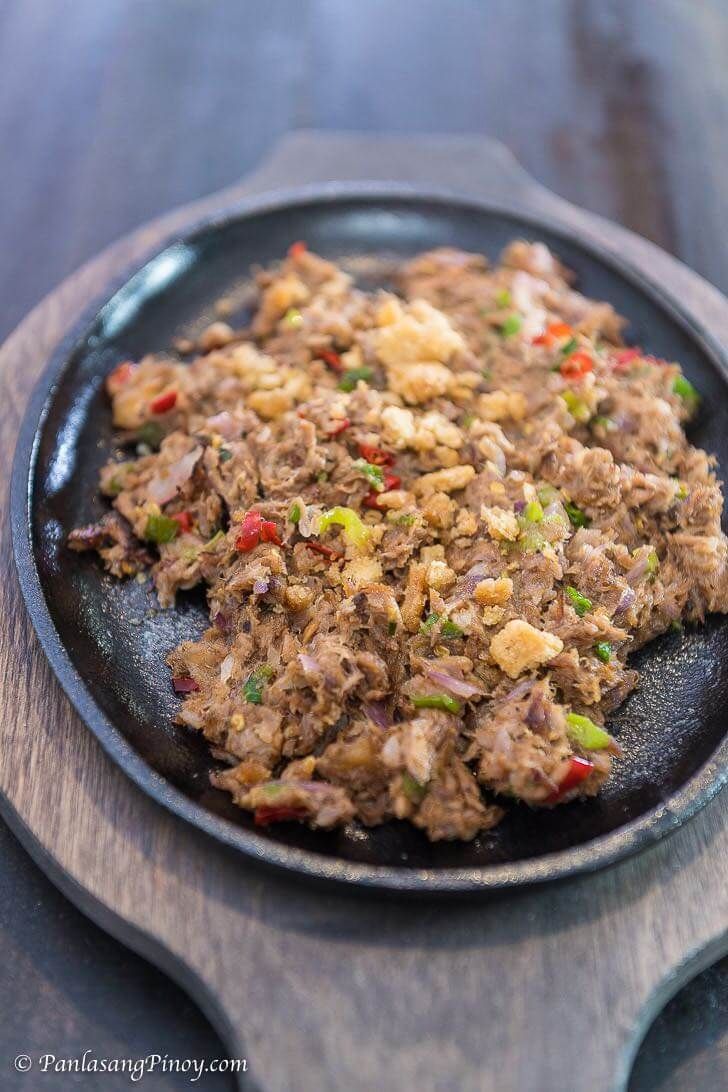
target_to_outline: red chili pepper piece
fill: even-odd
[[[307,245],[305,241],[300,240],[295,242],[289,247],[288,252],[289,257],[296,258],[300,256],[308,250]]]
[[[124,386],[129,382],[133,375],[136,367],[132,362],[126,361],[118,365],[109,375],[106,382],[107,388],[110,394],[116,394]]]
[[[307,541],[303,544],[313,551],[331,560],[340,560],[343,556],[332,548],[324,544]]]
[[[150,402],[150,409],[152,413],[159,415],[169,412],[176,405],[178,396],[176,389],[162,393]]]
[[[240,526],[240,530],[236,539],[235,548],[240,552],[246,552],[251,550],[258,545],[261,537],[262,518],[260,513],[256,511],[251,511],[246,513]]]
[[[260,537],[263,541],[272,543],[280,546],[282,543],[277,530],[275,522],[270,520],[262,520],[260,526]]]
[[[548,334],[549,334],[553,337],[568,337],[572,336],[574,332],[572,327],[568,324],[560,321],[551,323],[546,328]]]
[[[175,693],[182,694],[198,691],[200,688],[197,682],[193,679],[189,677],[173,677],[172,683]]]
[[[371,445],[361,443],[358,445],[361,456],[368,462],[374,465],[381,466],[390,466],[394,464],[395,456],[391,453]]]
[[[190,532],[192,529],[192,518],[190,512],[186,510],[182,512],[173,514],[169,517],[179,524],[180,530],[183,532]]]
[[[587,778],[594,768],[594,764],[589,760],[576,756],[572,756],[566,774],[562,779],[557,790],[546,799],[546,803],[556,803],[561,799],[570,791]]]
[[[573,335],[573,329],[569,324],[562,322],[554,322],[547,325],[546,329],[539,335],[532,339],[532,344],[539,345],[552,345],[555,339],[563,337],[569,337]]]
[[[583,378],[594,369],[594,361],[586,352],[578,351],[572,354],[560,363],[560,373],[565,379],[572,380],[578,380]]]
[[[640,350],[635,348],[621,350],[614,355],[614,366],[615,370],[619,370],[625,368],[636,359],[640,358],[642,354]]]
[[[272,823],[286,821],[301,820],[305,818],[308,810],[304,807],[262,805],[255,809],[254,816],[254,821],[257,826],[266,826]]]
[[[337,374],[341,374],[344,370],[344,365],[339,354],[332,350],[320,350],[318,354],[320,358],[332,368]]]
[[[326,434],[331,437],[337,436],[350,427],[351,423],[350,418],[344,418],[332,428],[328,430]]]
[[[401,478],[397,475],[390,473],[383,474],[383,488],[382,493],[399,488],[401,484]],[[371,509],[380,510],[380,506],[379,499],[382,494],[372,489],[363,499],[363,506]]]

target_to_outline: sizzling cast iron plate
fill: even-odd
[[[627,337],[657,356],[679,360],[703,396],[703,409],[689,436],[728,468],[728,371],[724,353],[673,299],[621,261],[554,224],[445,194],[377,184],[319,187],[252,201],[172,240],[86,313],[55,353],[27,411],[14,463],[11,511],[16,559],[26,604],[50,663],[74,706],[111,757],[154,799],[215,837],[258,860],[319,878],[393,890],[450,892],[523,885],[600,867],[650,843],[689,817],[717,791],[725,776],[728,753],[723,711],[728,705],[728,619],[713,616],[704,626],[660,638],[632,658],[642,673],[641,685],[610,723],[626,750],[603,794],[593,800],[542,812],[515,805],[499,827],[470,843],[431,843],[405,823],[324,833],[289,824],[260,830],[221,793],[209,787],[210,758],[203,739],[172,722],[179,700],[172,694],[164,654],[182,639],[202,632],[207,618],[203,592],[183,594],[175,611],[159,611],[147,586],[109,579],[94,556],[71,553],[64,544],[69,529],[98,518],[106,508],[97,491],[98,472],[113,445],[110,415],[102,380],[118,361],[169,348],[175,337],[193,335],[214,318],[214,302],[244,281],[251,266],[276,260],[299,237],[325,257],[383,254],[405,257],[434,246],[451,245],[485,253],[493,260],[514,236],[545,241],[578,276],[578,287],[589,296],[610,301],[630,321]]]

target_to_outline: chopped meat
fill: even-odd
[[[261,825],[292,820],[327,829],[357,821],[371,827],[395,819],[412,823],[430,839],[471,839],[498,823],[510,801],[548,808],[598,793],[620,751],[604,722],[639,682],[627,655],[676,624],[728,609],[728,544],[721,528],[723,497],[712,457],[689,444],[684,429],[699,399],[678,365],[621,344],[622,321],[609,303],[588,299],[573,288],[571,275],[542,243],[515,240],[497,263],[448,247],[420,254],[394,272],[396,291],[364,292],[345,271],[296,242],[283,261],[258,274],[257,303],[250,327],[241,331],[217,321],[188,350],[188,364],[163,354],[120,363],[106,379],[112,418],[130,455],[103,467],[99,488],[113,507],[100,521],[69,534],[70,549],[97,551],[114,577],[150,569],[162,606],[172,606],[178,591],[200,584],[207,588],[211,625],[202,637],[166,651],[180,702],[179,721],[204,735],[219,765],[211,780]]]

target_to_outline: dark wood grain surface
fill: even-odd
[[[109,0],[59,5],[47,0],[0,3],[0,139],[3,150],[3,199],[0,205],[0,328],[5,334],[50,287],[95,251],[151,215],[235,180],[288,128],[305,125],[395,132],[428,131],[492,133],[509,143],[532,174],[564,196],[640,231],[673,252],[725,290],[728,286],[728,260],[719,242],[728,204],[725,183],[728,94],[723,68],[728,44],[728,21],[723,3],[455,2],[287,2],[207,4],[185,0]],[[4,908],[0,928],[3,981],[16,1002],[5,1016],[1,1045],[8,1053],[113,1042],[123,1052],[139,1041],[174,1054],[188,1019],[199,1051],[222,1050],[200,1019],[180,1014],[179,994],[64,906],[13,847],[0,864]],[[710,1039],[725,1043],[726,1008],[720,973],[713,971],[707,994],[695,994],[698,1061]],[[653,1047],[653,1064],[639,1063],[639,1087],[684,1088],[685,1066],[664,1064],[673,1025]],[[702,1088],[726,1086],[728,1063],[719,1068],[716,1050],[706,1056]],[[108,1020],[122,990],[146,1037],[138,1041],[123,1018]]]

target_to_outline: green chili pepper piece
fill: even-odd
[[[384,473],[382,467],[368,462],[364,459],[356,459],[353,464],[357,470],[361,472],[376,492],[381,492],[384,488]]]
[[[334,524],[342,526],[344,536],[351,544],[361,548],[367,544],[370,533],[368,528],[353,509],[343,506],[336,506],[323,513],[319,521],[319,534],[323,533],[329,527]]]
[[[692,408],[700,401],[700,396],[698,392],[691,382],[683,375],[679,375],[673,380],[672,390],[686,405]]]
[[[600,661],[606,664],[610,662],[612,654],[612,648],[610,642],[602,641],[596,643],[594,647],[595,654]]]
[[[608,747],[612,741],[611,736],[607,732],[588,717],[572,713],[566,715],[567,727],[567,733],[572,740],[585,749],[590,750],[599,750]]]
[[[417,708],[430,708],[448,712],[454,714],[459,714],[461,710],[461,703],[454,698],[446,694],[438,693],[440,694],[420,695],[414,695],[411,699],[413,705]]]
[[[591,600],[580,593],[577,589],[572,586],[567,586],[565,590],[567,595],[571,602],[574,609],[579,617],[583,617],[588,612],[592,610],[593,604]]]
[[[338,384],[338,389],[347,392],[354,391],[359,380],[369,381],[372,377],[373,373],[373,369],[368,366],[362,366],[344,372]]]
[[[440,632],[443,638],[449,639],[462,637],[464,632],[458,625],[448,619],[446,619],[442,624]]]
[[[430,633],[437,623],[439,621],[440,615],[432,612],[420,626],[420,632],[425,635]]]
[[[501,335],[505,338],[512,336],[519,332],[522,326],[522,319],[520,315],[512,314],[506,318],[500,327]]]
[[[168,543],[177,537],[180,530],[180,526],[178,522],[162,514],[157,515],[153,514],[148,517],[144,535],[145,539],[157,544]]]
[[[426,786],[419,782],[406,771],[402,777],[402,789],[405,795],[413,804],[419,804],[425,797],[427,790]]]
[[[591,521],[585,513],[575,505],[570,502],[564,502],[564,507],[572,525],[577,528],[588,527]]]

